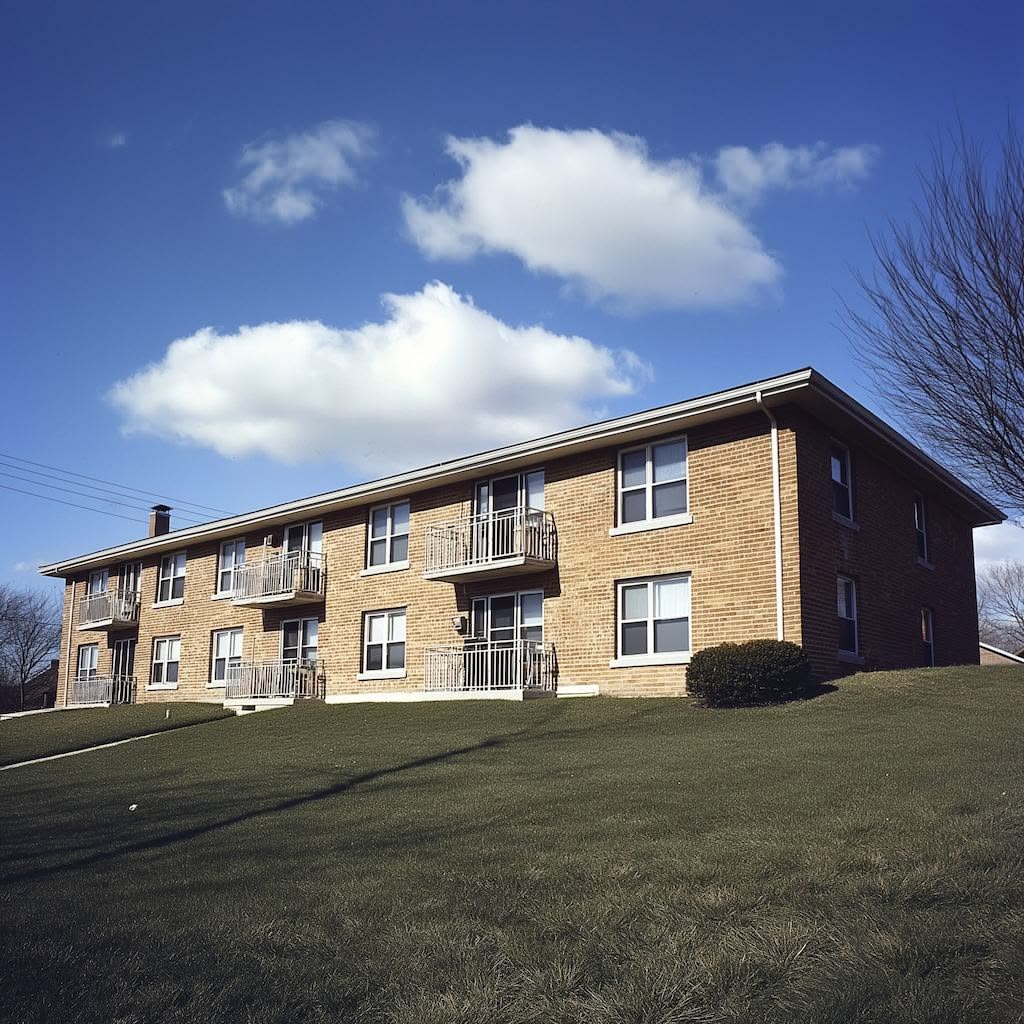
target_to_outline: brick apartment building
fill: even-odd
[[[66,580],[57,704],[205,700],[251,708],[312,696],[334,701],[596,693],[619,696],[683,695],[691,651],[726,641],[779,637],[802,644],[822,679],[855,670],[978,662],[978,641],[972,529],[1002,521],[1002,513],[817,372],[806,370],[195,527],[170,531],[167,507],[153,509],[149,538],[42,566],[42,573]]]

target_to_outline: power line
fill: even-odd
[[[105,498],[98,495],[94,495],[71,488],[46,483],[0,470],[1,476],[32,484],[34,486],[41,486],[47,489],[56,490],[97,501],[111,503],[136,510],[146,512],[150,510],[144,506],[112,498]],[[180,516],[198,525],[204,520],[188,516]]]
[[[73,507],[114,517],[136,523],[147,524],[146,520],[136,518],[63,500],[55,497],[15,488],[4,484],[0,484],[1,489],[35,497]]]
[[[212,512],[223,515],[233,514],[224,510],[198,504],[154,492],[131,487],[106,480],[36,462],[0,452],[0,458],[55,471],[64,474],[99,483],[108,484],[121,490],[133,492],[137,494],[158,498],[174,503],[178,506],[183,505],[202,511]]]

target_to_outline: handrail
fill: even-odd
[[[79,607],[79,625],[108,621],[131,622],[137,621],[139,617],[140,597],[134,590],[123,588],[84,596]]]
[[[463,644],[429,646],[424,649],[424,688],[428,691],[486,691],[515,689],[553,691],[557,688],[557,664],[554,649],[539,642],[522,640],[488,643],[482,640],[470,640]]]
[[[72,678],[72,687],[71,704],[128,704],[135,702],[136,680],[134,676],[89,676],[83,675]]]
[[[296,592],[323,595],[325,591],[326,561],[322,553],[298,550],[289,552],[282,552],[235,566],[232,575],[232,596],[235,601],[246,600],[290,594]]]
[[[225,699],[268,699],[324,697],[325,677],[316,661],[307,659],[268,659],[262,660],[241,661],[227,667],[225,683]]]
[[[553,514],[544,510],[527,507],[521,507],[492,513],[481,513],[427,526],[425,542],[425,570],[428,574],[490,564],[511,558],[525,558],[554,562],[557,558],[557,537]]]

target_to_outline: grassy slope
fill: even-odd
[[[0,958],[7,976],[0,1015],[12,1021],[280,1022],[357,1020],[419,1024],[510,1021],[671,1024],[678,1022],[1019,1022],[1024,994],[1024,766],[1024,672],[993,668],[860,676],[815,701],[768,710],[707,712],[682,701],[552,701],[459,705],[303,707],[244,718],[0,776]]]
[[[220,705],[200,703],[177,703],[164,705],[142,705],[54,712],[0,721],[0,766],[132,737],[226,717],[231,714]]]

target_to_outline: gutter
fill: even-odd
[[[784,606],[784,589],[782,549],[781,498],[780,463],[779,454],[778,424],[774,413],[764,404],[762,392],[759,388],[755,395],[755,402],[768,419],[770,424],[770,434],[772,469],[774,540],[776,624],[777,639],[781,641],[785,639]]]

